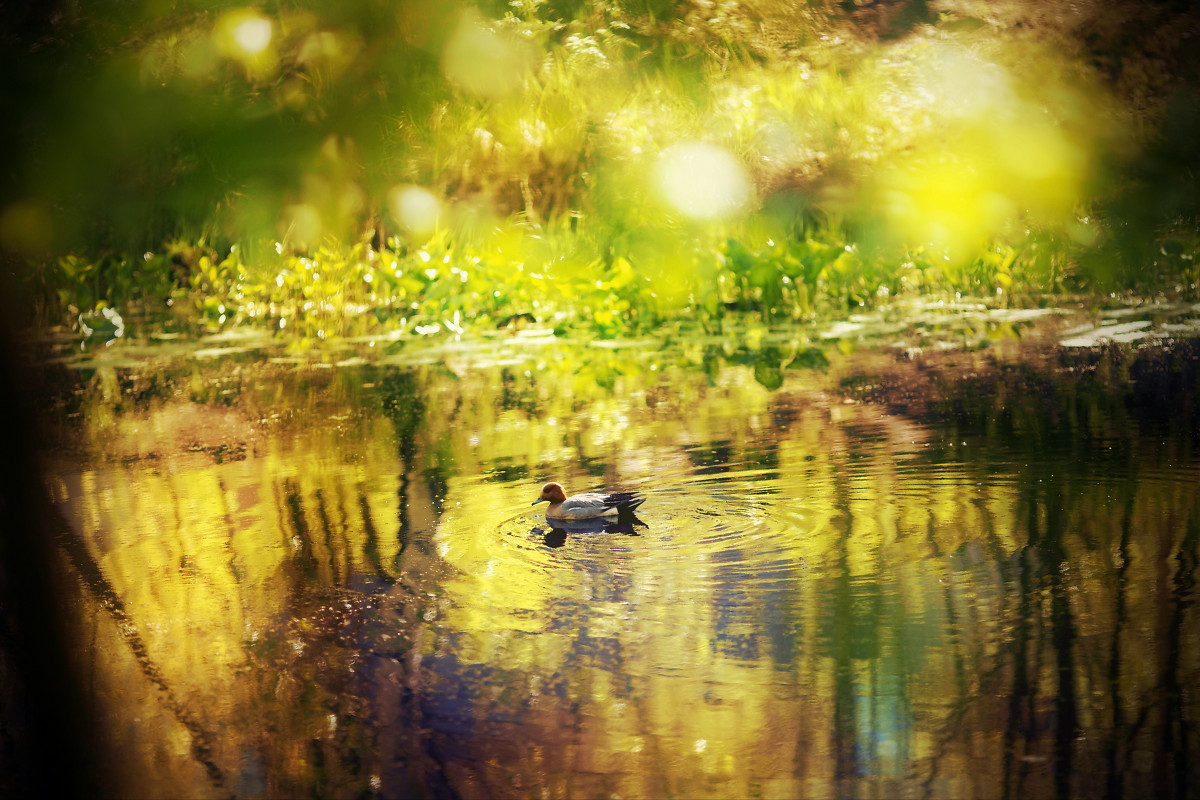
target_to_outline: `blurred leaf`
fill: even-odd
[[[830,366],[829,359],[821,348],[811,347],[798,352],[794,358],[789,362],[788,367],[794,369],[812,369],[824,371]]]
[[[782,356],[778,348],[770,347],[760,351],[754,362],[754,376],[756,381],[765,388],[772,391],[779,389],[784,383],[784,374],[781,367]]]

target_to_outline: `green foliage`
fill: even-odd
[[[37,290],[43,321],[114,305],[173,312],[210,327],[249,322],[313,337],[354,334],[378,325],[405,333],[525,320],[607,336],[641,330],[685,316],[717,329],[731,312],[777,322],[878,303],[909,292],[940,291],[994,297],[1161,286],[1196,295],[1193,109],[1187,84],[1112,82],[1089,66],[1085,34],[1125,67],[1138,63],[1098,15],[1027,31],[1041,12],[1020,1],[983,9],[968,3],[849,4],[543,0],[472,5],[405,0],[397,4],[276,2],[244,7],[199,2],[139,3],[63,16],[5,89],[28,113],[12,139],[12,185],[0,199],[0,247],[17,255]],[[426,201],[425,217],[400,207],[397,194],[415,186]]]

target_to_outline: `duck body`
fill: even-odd
[[[532,503],[550,502],[545,514],[549,518],[579,520],[615,515],[632,515],[635,509],[643,503],[645,498],[637,494],[624,492],[604,493],[585,493],[567,496],[561,484],[553,482],[544,485],[539,498]]]

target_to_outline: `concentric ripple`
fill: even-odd
[[[776,470],[735,469],[715,474],[686,474],[659,480],[635,520],[607,519],[575,521],[552,521],[535,509],[504,521],[486,543],[493,570],[511,570],[561,588],[572,583],[563,573],[589,577],[634,578],[642,585],[689,586],[694,590],[712,587],[730,568],[738,568],[738,579],[746,589],[756,583],[777,581],[781,572],[798,570],[804,561],[805,543],[828,517],[817,506],[787,495]],[[724,572],[707,568],[719,564]]]

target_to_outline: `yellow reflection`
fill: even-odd
[[[661,155],[655,177],[663,199],[676,211],[697,220],[713,220],[733,216],[747,209],[753,198],[753,188],[746,170],[735,156],[722,147],[707,142],[688,142],[671,147]]]
[[[778,392],[756,385],[750,366],[728,366],[710,374],[681,369],[657,352],[550,347],[538,365],[453,353],[428,371],[307,371],[279,386],[233,406],[166,398],[139,412],[112,366],[99,373],[88,395],[84,440],[99,466],[61,466],[54,493],[126,611],[145,648],[128,647],[102,607],[83,620],[98,698],[116,710],[101,729],[119,738],[113,750],[133,753],[125,795],[163,794],[153,781],[198,796],[205,776],[185,774],[189,743],[161,695],[181,698],[197,727],[220,733],[210,757],[230,777],[257,762],[272,787],[345,788],[398,760],[429,752],[403,712],[419,703],[432,727],[450,722],[458,729],[437,766],[461,795],[479,786],[520,787],[519,796],[776,796],[905,795],[928,775],[953,774],[943,794],[974,797],[1003,780],[1012,743],[990,734],[1010,710],[994,698],[1024,689],[1030,709],[1052,713],[1062,672],[1023,683],[1060,643],[1049,616],[1055,591],[1068,603],[1074,639],[1110,645],[1077,651],[1070,670],[1079,687],[1119,656],[1123,688],[1108,698],[1132,718],[1163,672],[1134,633],[1175,599],[1156,572],[1179,547],[1198,506],[1193,481],[1155,478],[1120,485],[1129,525],[1150,535],[1129,544],[1111,517],[1113,481],[1055,483],[1056,464],[1032,465],[1018,452],[994,462],[973,443],[943,457],[944,435],[879,405],[830,401],[854,372],[837,359],[828,374],[793,373]],[[568,474],[573,491],[599,485],[652,487],[639,534],[571,533],[556,549],[530,496],[545,469]],[[1021,733],[1018,752],[1050,753],[1051,735]],[[1194,627],[1180,615],[1181,653],[1196,653]],[[264,426],[261,415],[283,406],[299,416]],[[297,756],[297,742],[323,750],[325,763]],[[891,376],[904,382],[930,367],[909,363]],[[1059,564],[1080,565],[1069,597]],[[1094,434],[1107,437],[1121,420],[1100,417]],[[1129,632],[1113,624],[1115,603],[1130,615]],[[1108,757],[1103,748],[1080,752],[1081,764]],[[326,769],[346,760],[357,765],[349,777]],[[193,389],[202,393],[212,376],[197,370]],[[594,379],[599,363],[613,374],[605,386]],[[584,463],[607,465],[603,476],[582,469]],[[143,676],[132,655],[156,668]]]

